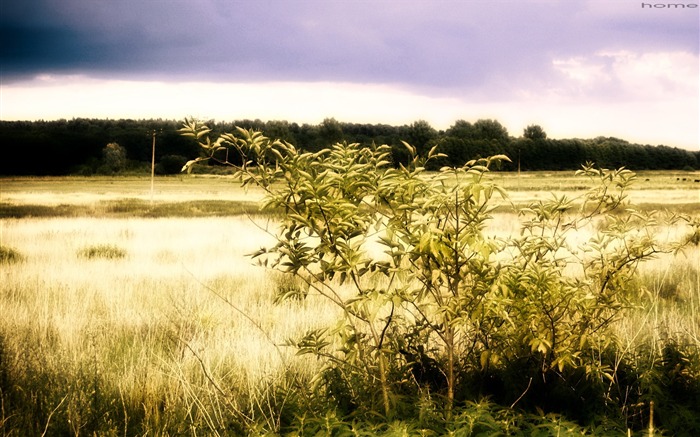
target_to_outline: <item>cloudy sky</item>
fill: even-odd
[[[461,0],[2,0],[0,7],[1,120],[28,120],[82,117],[99,118],[235,119],[254,118],[316,124],[328,116],[346,122],[404,124],[424,119],[439,129],[446,129],[457,120],[497,119],[516,137],[529,124],[540,124],[552,138],[611,136],[645,144],[663,144],[697,150],[699,146],[699,0],[674,0],[672,5],[655,0]]]

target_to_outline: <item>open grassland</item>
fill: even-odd
[[[637,173],[637,180],[629,195],[629,200],[640,209],[663,209],[670,208],[677,212],[693,213],[698,211],[700,203],[700,172],[644,171]],[[526,172],[521,174],[496,172],[492,174],[495,181],[507,190],[513,202],[523,204],[536,199],[542,199],[550,197],[552,193],[564,194],[572,198],[576,197],[590,188],[590,184],[583,178],[574,176],[574,172]]]
[[[18,249],[24,260],[2,264],[0,347],[6,420],[5,435],[24,435],[25,430],[43,431],[44,427],[79,436],[86,430],[108,430],[132,436],[154,430],[175,435],[187,432],[189,427],[223,429],[231,418],[225,411],[240,410],[240,414],[257,417],[270,388],[266,384],[283,376],[286,365],[313,370],[313,363],[290,359],[295,351],[279,346],[289,337],[319,323],[326,324],[333,318],[334,309],[321,307],[312,297],[299,304],[273,305],[273,295],[286,279],[255,265],[244,255],[270,242],[269,236],[246,218],[182,219],[104,219],[72,218],[10,220],[3,222],[3,244]],[[32,406],[22,417],[13,417],[18,405]],[[207,377],[219,382],[220,388],[211,384]],[[84,254],[87,248],[94,248],[89,257]],[[231,405],[217,405],[223,398]]]
[[[124,177],[6,178],[0,179],[0,217],[53,216],[141,216],[152,217],[185,216],[221,216],[256,213],[262,193],[254,188],[243,190],[234,178],[227,176],[192,175],[185,176],[157,178],[152,192],[148,177]],[[696,211],[700,202],[700,172],[649,171],[637,173],[637,181],[629,195],[630,202],[642,209],[660,209],[671,208],[675,211],[691,213]],[[569,172],[525,172],[521,174],[505,172],[493,172],[492,177],[495,182],[506,189],[512,202],[522,205],[534,200],[549,198],[554,193],[572,198],[578,197],[591,187],[588,181]]]
[[[312,293],[304,300],[275,303],[276,294],[300,286],[280,274],[256,265],[245,255],[274,243],[275,215],[257,215],[258,191],[243,191],[232,179],[202,177],[158,178],[152,200],[148,178],[29,178],[0,180],[0,348],[0,428],[3,436],[44,435],[235,435],[276,430],[294,414],[287,406],[304,404],[305,400],[291,399],[291,384],[312,385],[319,363],[314,359],[298,356],[284,342],[312,327],[328,326],[338,317],[338,310]],[[700,382],[700,247],[693,243],[677,256],[666,255],[643,265],[629,291],[639,296],[637,306],[613,326],[631,360],[652,365],[674,351],[680,354],[677,370]],[[700,173],[641,173],[629,198],[643,207],[700,215]],[[559,193],[576,197],[589,187],[569,173],[533,174],[497,174],[493,175],[509,192],[513,201],[520,204]],[[502,236],[518,233],[517,218],[505,208],[494,216],[487,232]],[[684,237],[674,228],[665,228],[663,238]],[[643,415],[650,405],[628,405],[629,410]],[[577,233],[576,238],[589,239],[595,228]],[[406,427],[396,426],[397,435],[409,434]],[[667,416],[684,413],[666,410],[657,405]]]
[[[55,217],[59,216],[74,217],[78,216],[121,217],[169,217],[178,216],[191,217],[214,216],[228,216],[244,214],[254,214],[259,210],[258,203],[262,194],[255,190],[242,190],[237,182],[229,177],[216,177],[198,176],[158,178],[152,192],[150,179],[146,177],[38,178],[8,178],[0,180],[0,217]]]

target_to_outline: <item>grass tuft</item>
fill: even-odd
[[[81,258],[90,259],[118,259],[125,258],[127,254],[125,250],[115,245],[107,244],[103,244],[99,245],[89,246],[79,250],[77,255]]]
[[[4,246],[0,246],[0,263],[5,264],[12,264],[24,260],[24,256],[16,250],[12,248]]]

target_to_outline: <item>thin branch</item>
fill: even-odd
[[[67,397],[69,395],[65,395],[56,407],[52,410],[47,419],[47,420],[44,431],[43,430],[42,437],[44,437],[45,436],[48,430],[51,418],[53,415],[60,407],[63,403]]]
[[[186,272],[190,274],[197,283],[220,299],[250,322],[257,330],[261,332],[264,336],[273,346],[277,352],[286,371],[289,370],[289,366],[279,346],[272,338],[269,334],[258,322],[215,289],[205,284],[201,281],[191,272],[187,268],[183,266]]]
[[[525,390],[515,401],[510,407],[512,410],[516,404],[525,396],[531,385],[532,381],[533,378],[531,377],[530,376],[528,384]]]

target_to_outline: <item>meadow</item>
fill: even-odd
[[[0,428],[3,436],[44,435],[227,435],[279,433],[300,412],[290,407],[304,403],[290,386],[311,386],[321,363],[310,355],[298,356],[286,341],[314,327],[329,326],[339,317],[339,309],[312,292],[303,300],[276,301],[277,294],[299,286],[294,280],[257,264],[247,255],[273,243],[280,211],[263,214],[257,210],[262,192],[242,189],[232,178],[196,176],[158,178],[152,193],[149,178],[0,178]],[[639,292],[638,304],[613,326],[625,349],[650,362],[663,361],[664,353],[679,352],[679,372],[700,385],[700,247],[697,241],[677,255],[663,255],[642,265],[631,288]],[[629,199],[641,209],[668,210],[700,217],[700,172],[640,172]],[[493,179],[507,190],[515,205],[547,197],[553,192],[575,197],[588,188],[570,172],[554,173],[494,173]],[[488,228],[495,236],[518,233],[517,218],[505,203],[496,212]],[[398,424],[382,431],[389,435],[412,435],[410,425]],[[686,410],[670,410],[656,402],[667,425]],[[634,405],[628,410],[648,415],[650,404]],[[670,238],[683,238],[674,227],[661,230]],[[543,415],[541,422],[556,422],[562,419]],[[511,421],[493,413],[489,420]],[[581,434],[587,429],[573,427],[569,432]],[[576,238],[591,238],[584,229]]]

